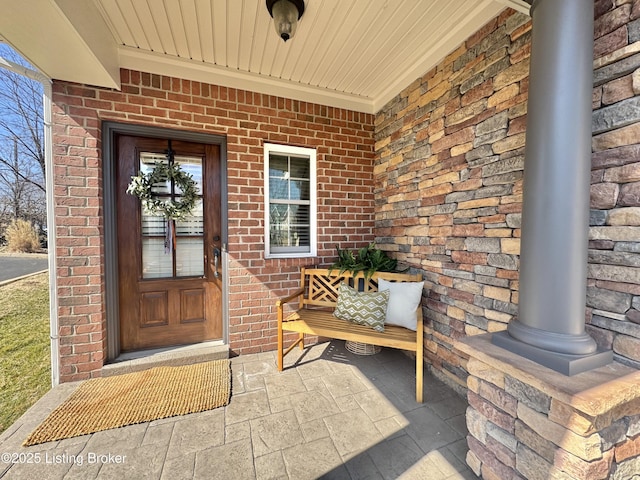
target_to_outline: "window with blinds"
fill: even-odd
[[[315,256],[317,251],[316,240],[316,153],[314,149],[270,144],[265,144],[265,257],[300,257]]]

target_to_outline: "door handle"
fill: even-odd
[[[217,278],[219,277],[218,268],[218,264],[220,256],[220,249],[216,247],[213,248],[214,262],[214,277]]]

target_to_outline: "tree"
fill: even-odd
[[[4,68],[0,68],[0,235],[10,220],[20,218],[28,221],[42,229],[46,222],[45,167],[42,85],[38,82]],[[4,45],[0,47],[0,57],[22,65],[26,64],[17,54]]]

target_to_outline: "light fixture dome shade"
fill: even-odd
[[[294,36],[296,31],[298,21],[304,12],[304,0],[266,0],[267,8],[274,21],[274,26],[277,33],[285,42]]]

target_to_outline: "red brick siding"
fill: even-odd
[[[61,345],[61,382],[98,376],[106,354],[106,325],[104,305],[104,256],[102,202],[102,166],[100,132],[102,122],[106,120],[226,135],[228,155],[229,342],[233,352],[248,353],[274,349],[276,344],[274,301],[298,285],[300,266],[311,264],[325,265],[333,261],[337,244],[344,248],[357,248],[373,240],[373,116],[366,114],[175,78],[123,70],[121,91],[54,81],[54,141],[55,197],[57,230],[58,292]],[[318,259],[264,260],[263,147],[264,141],[317,148],[318,206]]]

